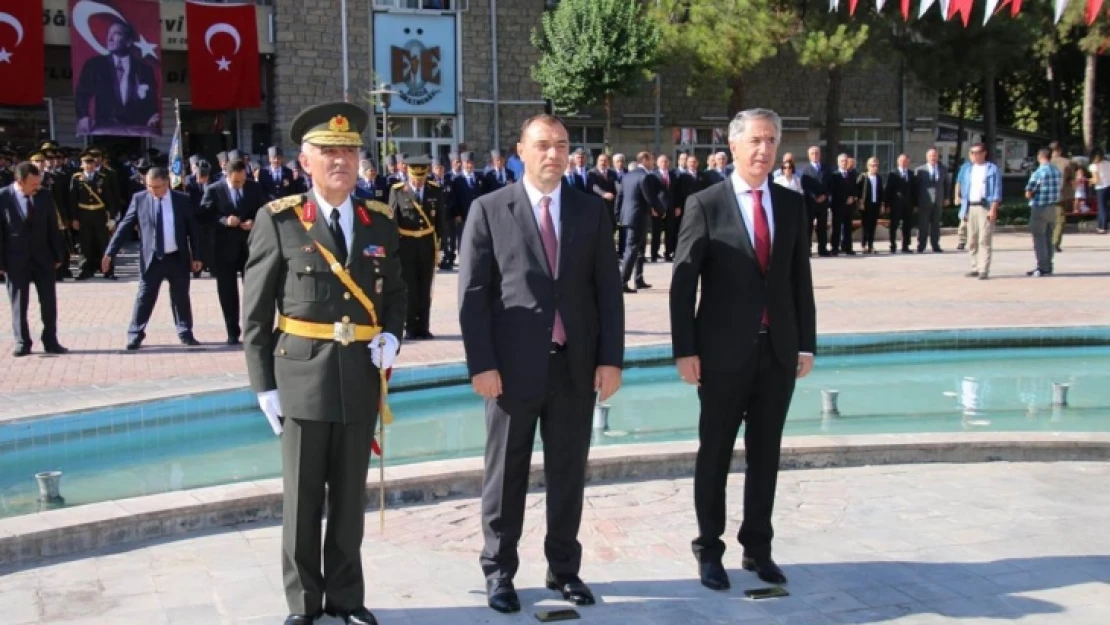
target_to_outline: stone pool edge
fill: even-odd
[[[118,547],[145,540],[180,536],[197,531],[281,518],[281,479],[268,479],[98,503],[4,519],[0,519],[0,567],[25,565],[46,557],[73,556],[101,548]],[[1110,433],[999,433],[899,434],[789,437],[784,440],[782,463],[783,470],[889,464],[1081,461],[1110,461]],[[591,451],[589,482],[620,480],[634,481],[692,476],[697,445],[694,441],[597,447]],[[478,497],[481,490],[482,458],[470,458],[387,467],[386,490],[389,506],[431,502],[450,497]],[[368,510],[375,510],[378,499],[377,468],[373,467],[367,484]],[[529,488],[543,487],[541,452],[534,453]],[[739,440],[731,470],[743,471],[743,444]]]

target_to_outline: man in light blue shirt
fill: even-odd
[[[956,200],[960,207],[959,217],[967,223],[968,242],[967,246],[971,260],[972,270],[964,275],[982,280],[988,279],[992,252],[992,242],[993,228],[996,221],[1001,200],[1002,184],[1001,173],[995,164],[987,160],[987,150],[983,143],[974,143],[969,150],[969,161],[963,164],[957,178]]]

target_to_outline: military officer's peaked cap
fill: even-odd
[[[47,158],[46,154],[46,150],[40,149],[31,152],[27,157],[27,161],[45,160]]]
[[[361,134],[368,124],[368,113],[357,105],[345,102],[331,102],[313,106],[305,109],[295,117],[291,125],[290,136],[294,144],[299,145],[306,142],[319,147],[363,147]]]
[[[89,162],[95,160],[97,155],[92,149],[86,149],[80,153],[80,160],[84,162]]]
[[[43,142],[39,149],[42,150],[50,150],[59,148],[60,146],[56,140],[51,139]]]
[[[407,163],[410,173],[417,175],[426,174],[432,163],[432,159],[426,155],[422,155],[408,159]]]

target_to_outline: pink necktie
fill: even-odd
[[[551,197],[545,196],[540,200],[541,212],[540,234],[549,266],[554,278],[558,278],[558,244],[553,221],[550,211]],[[558,309],[556,309],[552,338],[553,342],[560,345],[565,344],[566,340],[565,330]]]

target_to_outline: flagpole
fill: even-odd
[[[349,102],[349,73],[347,19],[347,4],[346,0],[341,0],[341,22],[342,54],[342,66],[343,96],[345,102]]]

